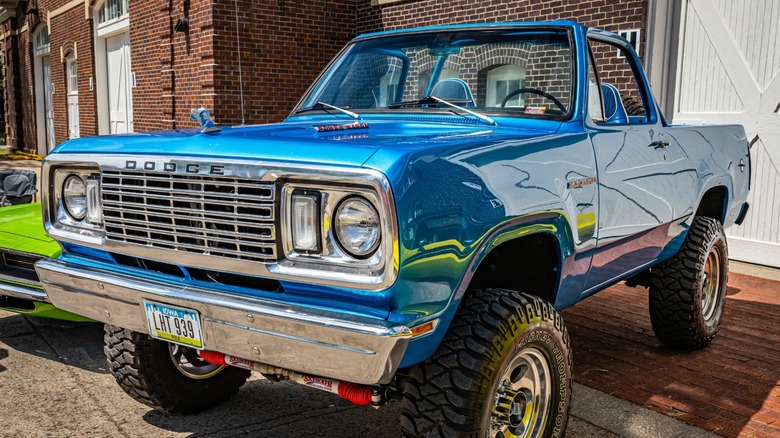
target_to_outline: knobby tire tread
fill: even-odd
[[[696,217],[680,250],[675,256],[652,269],[650,285],[649,304],[652,326],[656,337],[668,346],[687,349],[699,349],[709,344],[715,337],[715,332],[708,331],[704,325],[700,323],[701,311],[697,290],[702,274],[702,266],[706,261],[711,241],[722,239],[724,244],[721,249],[721,263],[726,263],[728,256],[725,238],[720,222],[715,219],[704,217]],[[720,280],[725,286],[728,281],[728,268],[722,270]]]
[[[511,316],[517,316],[519,321],[528,322],[536,316],[553,323],[556,329],[561,331],[566,350],[570,349],[569,337],[561,317],[550,304],[539,298],[526,294],[504,289],[469,290],[444,339],[433,356],[424,363],[410,368],[403,380],[404,397],[401,424],[403,436],[412,437],[427,436],[458,437],[471,437],[480,436],[478,428],[463,427],[464,424],[475,424],[482,407],[473,408],[473,399],[479,395],[473,388],[486,386],[490,387],[493,377],[481,374],[482,365],[493,360],[499,353],[496,340],[508,337],[513,331],[522,329],[507,324]],[[568,367],[572,368],[572,355],[568,354]]]
[[[245,382],[250,375],[249,371],[233,367],[227,368],[207,380],[212,382],[196,381],[182,375],[172,375],[171,371],[178,373],[173,367],[172,360],[168,357],[169,364],[164,362],[165,357],[160,357],[162,348],[168,349],[164,342],[156,340],[147,335],[106,324],[104,328],[104,350],[110,371],[121,388],[131,397],[139,402],[159,410],[174,414],[185,414],[199,412],[217,405],[234,395]],[[192,380],[192,385],[199,385],[199,389],[188,391],[172,382],[171,376],[181,382]]]

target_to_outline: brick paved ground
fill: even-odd
[[[630,288],[620,284],[589,298],[563,313],[572,341],[575,365],[575,381],[727,437],[780,437],[780,282],[732,273],[722,324],[718,335],[710,346],[698,352],[679,352],[663,347],[653,334],[648,314],[647,291],[643,288]]]

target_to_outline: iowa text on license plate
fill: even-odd
[[[144,300],[144,308],[148,324],[150,334],[152,337],[199,349],[203,348],[201,328],[198,311]]]

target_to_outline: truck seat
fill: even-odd
[[[614,85],[607,83],[601,83],[604,104],[605,118],[605,122],[618,124],[623,123],[628,123],[628,118],[627,113],[623,104],[618,90]]]
[[[454,103],[466,103],[466,106],[474,106],[473,95],[467,83],[461,79],[457,78],[447,78],[436,83],[431,91],[431,95]]]

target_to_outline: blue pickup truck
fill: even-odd
[[[222,402],[236,392],[252,370],[334,393],[357,404],[380,406],[397,397],[403,400],[401,427],[405,436],[561,436],[566,429],[571,393],[572,359],[567,331],[559,311],[619,281],[648,288],[653,330],[665,345],[693,349],[704,347],[717,335],[729,273],[725,227],[741,223],[747,210],[751,158],[742,126],[672,126],[663,119],[632,47],[618,35],[565,21],[444,26],[367,34],[354,39],[324,70],[284,122],[260,126],[216,127],[205,110],[195,112],[204,128],[78,139],[61,144],[43,163],[45,228],[64,248],[60,258],[39,261],[35,267],[53,305],[105,323],[105,349],[111,372],[130,397],[172,414],[197,412]]]

